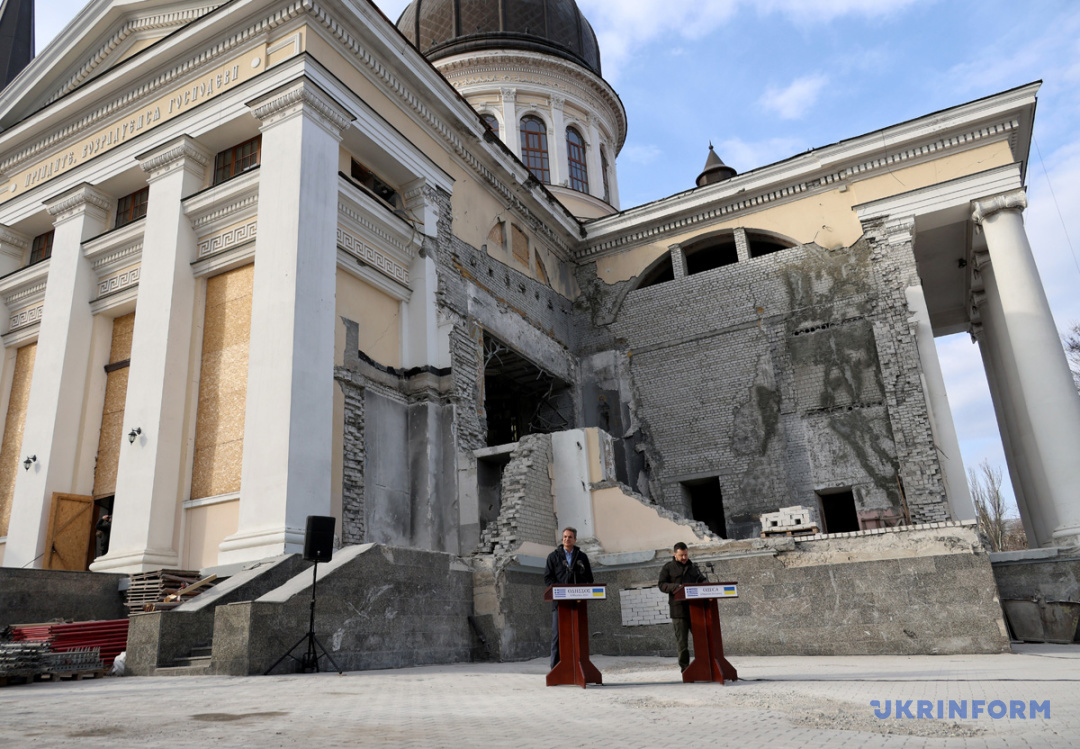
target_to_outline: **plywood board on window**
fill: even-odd
[[[130,358],[135,317],[135,312],[114,319],[109,363],[114,363]]]
[[[98,449],[94,475],[93,495],[98,497],[115,493],[121,447],[124,443],[124,415],[129,372],[128,366],[107,373],[105,397],[102,412],[102,420],[98,438]],[[135,318],[135,312],[116,318],[113,322],[109,364],[130,360]]]
[[[528,238],[524,231],[516,225],[511,225],[512,245],[512,252],[514,259],[527,268],[530,267]]]
[[[0,537],[7,535],[16,479],[19,471],[23,470],[22,462],[25,458],[21,453],[22,439],[36,353],[36,343],[32,343],[20,348],[17,352],[3,434],[3,441],[0,447]]]
[[[197,411],[191,498],[201,498],[239,491],[241,476],[251,311],[254,265],[248,265],[208,279]]]

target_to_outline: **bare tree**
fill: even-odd
[[[1001,492],[1002,482],[1002,470],[992,464],[985,458],[979,463],[978,468],[968,468],[970,488],[976,511],[979,530],[988,538],[992,551],[1004,551],[1006,546],[1007,528],[1005,500]]]
[[[1069,330],[1062,335],[1062,340],[1073,378],[1078,390],[1080,390],[1080,322],[1074,323]]]

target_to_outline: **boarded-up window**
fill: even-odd
[[[3,441],[0,447],[0,537],[7,535],[15,484],[23,457],[20,452],[36,352],[36,342],[18,349],[17,353],[3,435]]]
[[[114,319],[109,363],[106,367],[107,376],[105,400],[102,413],[102,421],[99,434],[97,458],[94,477],[93,495],[97,497],[115,494],[120,448],[123,443],[124,427],[123,422],[135,312]]]
[[[529,257],[529,248],[527,235],[516,225],[512,225],[512,252],[514,259],[526,267],[530,266]]]
[[[495,223],[488,235],[488,241],[493,247],[501,250],[505,250],[506,242],[504,223],[500,221]]]
[[[550,281],[546,269],[545,265],[542,260],[541,255],[538,251],[536,257],[536,268],[538,280],[547,285],[550,285]]]
[[[194,461],[191,494],[194,499],[236,492],[240,489],[254,265],[248,265],[208,279],[197,412]]]

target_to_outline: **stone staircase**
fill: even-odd
[[[193,647],[188,656],[176,658],[170,666],[155,668],[153,676],[182,676],[209,675],[211,672],[212,644]]]

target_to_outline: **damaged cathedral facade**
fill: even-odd
[[[173,567],[208,570],[299,551],[307,515],[334,515],[341,545],[376,544],[468,557],[539,556],[569,524],[601,562],[686,541],[721,551],[726,544],[761,547],[762,514],[801,504],[823,535],[932,525],[966,531],[974,515],[933,338],[969,330],[983,353],[1022,516],[1032,545],[1069,545],[1080,533],[1080,500],[1066,473],[1080,446],[1080,408],[1023,230],[1024,184],[1038,83],[737,174],[711,153],[696,188],[640,207],[620,206],[616,160],[627,136],[627,113],[603,74],[595,34],[572,0],[416,0],[393,25],[370,2],[253,0],[239,3],[94,0],[0,95],[0,296],[5,307],[0,405],[0,561],[4,566],[127,572]],[[101,514],[113,515],[108,550],[93,548],[93,527]]]

